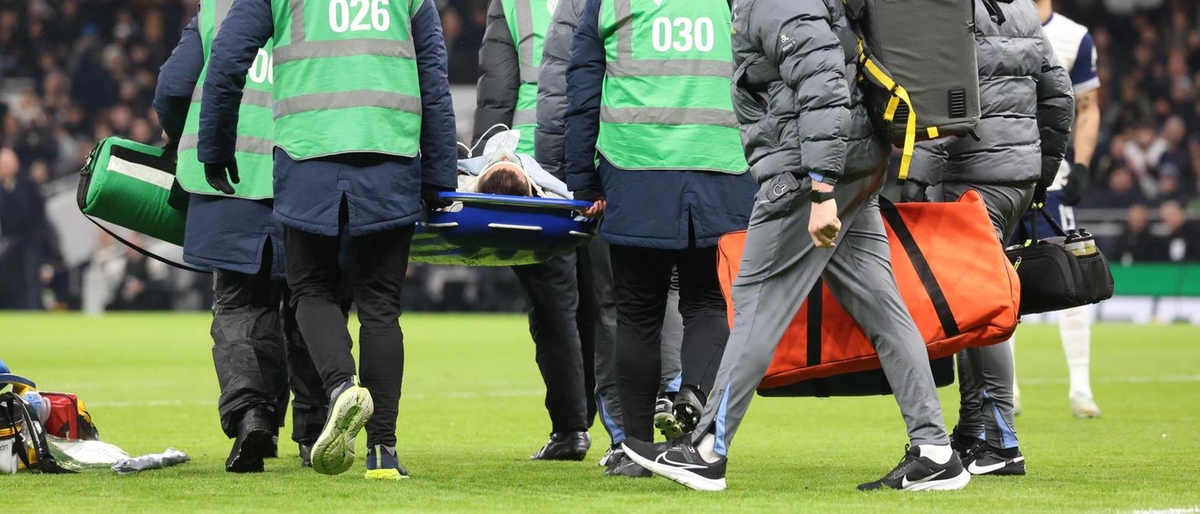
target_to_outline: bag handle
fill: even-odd
[[[1023,222],[1019,226],[1019,237],[1026,242],[1025,247],[1033,244],[1040,240],[1037,233],[1038,226],[1037,217],[1039,215],[1046,220],[1052,231],[1055,236],[1066,237],[1066,232],[1054,219],[1048,212],[1043,205],[1032,206],[1026,213],[1029,217],[1029,229]]]
[[[1003,25],[1006,21],[1006,17],[999,6],[996,0],[981,0],[987,10],[992,21],[998,25]]]
[[[896,207],[888,198],[878,196],[880,211],[886,223],[891,227],[909,258],[931,301],[944,332],[947,337],[953,337],[961,334],[956,319],[945,295],[930,265]]]

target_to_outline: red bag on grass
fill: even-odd
[[[893,204],[880,196],[880,210],[887,228],[893,270],[903,299],[924,338],[939,387],[953,382],[952,356],[964,348],[986,346],[1007,340],[1017,327],[1020,290],[1017,276],[997,239],[980,195],[970,190],[956,203]],[[843,396],[891,394],[870,341],[819,280],[782,337],[758,393],[770,396]],[[729,321],[732,326],[734,314],[730,292],[741,261],[745,231],[724,235],[719,244],[718,270],[721,286],[729,308]]]

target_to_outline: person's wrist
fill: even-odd
[[[820,192],[831,192],[835,189],[833,185],[822,182],[813,181],[811,187],[813,191]]]

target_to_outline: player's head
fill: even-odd
[[[476,192],[483,193],[516,196],[534,196],[532,184],[518,163],[506,160],[500,160],[492,164],[480,175],[476,185]]]

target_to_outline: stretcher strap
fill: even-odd
[[[946,337],[957,337],[961,332],[943,291],[938,282],[929,264],[894,204],[880,196],[880,210],[885,220],[894,232],[910,260],[932,303]]]
[[[807,353],[806,362],[808,367],[819,365],[821,361],[822,337],[821,339],[823,282],[819,277],[809,294],[807,301],[807,338],[806,347]]]

